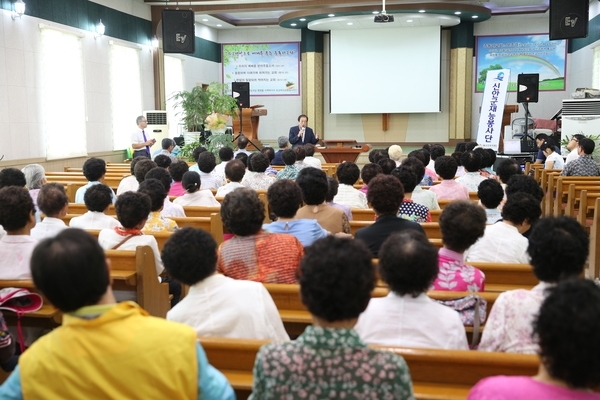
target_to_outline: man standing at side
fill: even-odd
[[[573,160],[566,164],[561,174],[564,176],[596,176],[600,175],[600,168],[596,162],[592,159],[591,154],[593,153],[595,146],[595,142],[588,138],[579,139],[579,144],[577,150],[579,158]]]
[[[134,158],[138,156],[144,156],[150,158],[150,147],[156,143],[156,140],[147,136],[145,130],[148,126],[146,117],[142,116],[138,116],[136,119],[136,123],[138,127],[131,135],[131,145],[134,150],[133,157]]]
[[[307,126],[308,117],[303,114],[298,117],[299,124],[290,128],[289,135],[289,141],[294,147],[307,144],[317,144],[319,140],[319,136],[313,132],[313,130]]]

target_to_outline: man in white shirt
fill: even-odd
[[[529,259],[527,254],[528,240],[521,234],[528,231],[541,215],[540,202],[530,194],[519,192],[509,196],[502,210],[502,221],[487,226],[483,237],[479,240],[465,252],[464,257],[466,262],[528,263]]]
[[[101,184],[94,186],[87,190],[84,196],[84,201],[86,206],[89,211],[82,215],[71,219],[69,225],[70,227],[75,228],[93,230],[112,229],[120,225],[116,218],[105,214],[106,211],[112,203],[111,198],[111,191],[109,187]]]
[[[385,297],[371,299],[367,308],[360,316],[358,322],[354,328],[365,342],[376,345],[421,348],[434,348],[467,350],[468,348],[464,327],[458,313],[454,310],[432,300],[425,294],[438,274],[438,258],[437,249],[431,244],[423,233],[412,230],[406,230],[391,235],[383,244],[379,253],[379,269],[382,279],[390,286],[391,292]]]
[[[28,191],[23,187],[11,186],[7,186],[0,189],[0,225],[2,225],[6,233],[0,240],[0,279],[18,280],[19,279],[31,279],[31,274],[29,266],[31,255],[38,242],[30,236],[31,229],[36,225],[35,214],[35,207]]]
[[[134,151],[133,153],[133,157],[144,156],[149,158],[151,157],[150,148],[152,146],[156,143],[156,139],[150,138],[149,136],[149,132],[146,132],[147,125],[147,119],[143,116],[138,116],[136,119],[137,128],[131,135],[131,145]]]
[[[83,204],[84,202],[84,196],[87,189],[92,186],[100,183],[104,183],[104,179],[106,172],[106,163],[103,159],[92,157],[85,161],[83,165],[83,173],[86,178],[89,182],[85,185],[81,187],[76,191],[75,201],[73,202]],[[113,192],[112,196],[113,202],[116,202],[116,197]]]
[[[252,154],[250,151],[246,150],[246,148],[249,142],[248,138],[243,135],[242,135],[237,139],[237,144],[238,150],[234,152],[234,154],[233,158],[234,158],[240,153],[244,153],[248,155]]]
[[[37,200],[38,206],[40,210],[46,217],[31,230],[31,237],[38,241],[55,236],[63,230],[67,228],[67,226],[62,219],[67,215],[69,202],[63,186],[58,183],[52,182],[44,185],[40,190]]]
[[[205,336],[284,341],[289,340],[274,302],[262,283],[232,279],[216,272],[217,258],[217,244],[208,232],[190,228],[184,228],[175,232],[170,240],[165,244],[162,254],[165,267],[172,277],[190,286],[188,294],[183,300],[167,313],[167,319],[192,326],[199,336]]]
[[[345,205],[351,208],[360,208],[364,209],[368,208],[368,203],[365,194],[354,188],[353,185],[358,181],[360,174],[358,167],[354,162],[344,162],[337,166],[336,175],[339,182],[338,193],[333,200],[336,203]]]
[[[218,165],[216,165],[213,171],[212,175],[217,177],[226,182],[225,166],[233,159],[233,150],[229,147],[222,147],[219,151],[219,157],[221,161]]]
[[[225,174],[229,182],[225,185],[221,187],[217,190],[216,197],[223,197],[234,190],[238,188],[244,187],[241,182],[246,172],[245,166],[242,161],[238,160],[232,160],[226,165],[225,170]]]
[[[578,151],[579,141],[584,138],[585,138],[585,136],[581,134],[574,134],[570,139],[566,147],[569,152],[567,156],[565,161],[565,165],[579,157],[579,153]]]

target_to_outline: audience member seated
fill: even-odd
[[[200,229],[184,228],[173,234],[166,243],[162,251],[162,260],[169,275],[185,284],[190,286],[189,291],[185,298],[167,313],[167,319],[194,327],[198,336],[238,338],[283,341],[289,340],[275,304],[263,284],[256,282],[232,279],[216,272],[217,256],[217,245],[209,233]]]
[[[354,188],[353,185],[358,181],[360,174],[358,166],[353,162],[343,162],[337,166],[336,175],[339,182],[338,192],[333,201],[337,203],[345,205],[351,208],[359,208],[364,209],[368,208],[367,198],[366,198],[365,194]]]
[[[284,163],[282,157],[282,152],[289,147],[289,141],[287,136],[280,136],[277,140],[279,149],[274,155],[274,157],[270,164],[273,165],[284,165]]]
[[[169,196],[180,196],[184,195],[186,191],[182,184],[183,175],[189,171],[189,167],[187,163],[183,161],[179,160],[171,164],[169,168],[169,172],[174,182],[172,183],[168,193]]]
[[[118,186],[116,194],[118,196],[123,193],[127,191],[137,191],[139,183],[135,175],[135,167],[140,160],[144,159],[148,160],[149,159],[143,156],[139,156],[132,159],[130,163],[130,169],[131,175],[126,177],[121,180]]]
[[[549,138],[541,145],[540,150],[545,154],[546,158],[544,165],[544,169],[555,169],[562,170],[564,167],[564,161],[561,155],[554,151],[555,145],[553,140]]]
[[[438,200],[469,200],[469,189],[464,185],[453,178],[455,178],[458,166],[456,160],[450,156],[441,156],[436,159],[435,169],[436,169],[437,176],[443,180],[437,185],[432,186],[429,190],[437,195]]]
[[[514,194],[521,193],[526,193],[532,195],[538,202],[540,206],[544,196],[544,193],[537,181],[533,177],[524,175],[515,175],[510,178],[508,183],[505,189],[505,194],[507,198],[508,198]],[[531,231],[531,227],[530,229],[522,233],[524,237],[529,237]],[[532,227],[535,222],[533,220]]]
[[[294,146],[293,149],[296,155],[296,159],[295,166],[300,170],[308,166],[308,165],[304,163],[304,160],[306,155],[304,147],[305,146]]]
[[[461,164],[464,166],[466,173],[462,176],[456,179],[457,182],[466,186],[469,192],[477,192],[479,184],[487,178],[481,175],[479,171],[482,166],[482,155],[478,152],[471,151],[464,153],[461,157]]]
[[[378,164],[379,160],[383,159],[384,158],[389,158],[389,155],[387,151],[383,149],[372,149],[369,153],[368,157],[370,163]]]
[[[140,160],[136,164],[134,168],[134,174],[137,181],[138,185],[135,190],[136,192],[140,183],[144,181],[146,174],[151,170],[157,167],[156,163],[145,157],[140,157]]]
[[[424,190],[421,185],[417,185],[413,190],[411,196],[411,200],[426,207],[430,210],[439,210],[440,208],[438,201],[437,195],[433,192],[429,190]],[[403,168],[410,168],[415,174],[418,182],[422,181],[425,174],[425,168],[422,162],[418,159],[414,157],[407,157],[402,163]]]
[[[576,134],[572,135],[569,141],[566,146],[568,153],[565,161],[565,165],[579,157],[578,151],[579,143],[580,140],[585,138],[585,136],[581,134]]]
[[[265,146],[259,151],[263,154],[267,156],[269,163],[269,165],[265,171],[266,174],[269,175],[276,176],[278,172],[278,170],[272,167],[271,163],[275,156],[275,152],[273,148],[268,146]]]
[[[83,167],[83,174],[88,181],[88,183],[77,190],[75,196],[75,203],[84,204],[84,195],[87,189],[92,186],[100,183],[104,183],[104,179],[106,172],[106,164],[104,160],[99,158],[92,157],[85,161]],[[113,203],[117,202],[116,201],[116,196],[113,191],[112,195]]]
[[[254,171],[251,161],[257,154],[260,154],[257,152],[253,152],[248,158],[246,162],[246,172],[241,182],[246,188],[245,184],[248,179],[253,176],[255,172]]]
[[[163,168],[167,170],[169,170],[170,165],[172,164],[172,160],[167,156],[163,154],[159,154],[152,160],[155,162],[158,167]]]
[[[337,180],[332,177],[327,177],[328,187],[326,198],[326,204],[336,208],[342,209],[350,222],[352,219],[352,215],[351,208],[348,206],[343,204],[337,203],[333,201],[338,192],[339,184]]]
[[[291,149],[287,149],[282,152],[282,157],[285,167],[276,174],[277,179],[288,179],[295,180],[297,177],[300,170],[295,164],[297,159],[296,152]]]
[[[139,186],[138,192],[146,194],[151,198],[151,211],[142,230],[146,234],[151,234],[157,232],[172,232],[178,229],[176,222],[171,219],[163,217],[161,214],[164,204],[166,193],[164,186],[158,179],[147,178]]]
[[[200,170],[198,164],[199,155],[208,150],[205,147],[201,146],[197,147],[193,150],[192,157],[195,163],[195,164],[189,167],[189,171],[194,171],[200,173]]]
[[[286,179],[284,180],[279,180],[269,187],[267,194],[270,212],[275,216],[276,221],[263,225],[263,229],[273,233],[289,234],[294,236],[301,242],[304,247],[309,246],[316,240],[327,236],[328,232],[320,226],[317,220],[313,219],[296,218],[296,214],[302,203],[302,194],[301,190],[295,182],[291,180]]]
[[[461,159],[463,152],[455,152],[451,154],[451,157],[454,158],[457,163],[457,171],[455,175],[455,177],[460,177],[464,175],[466,173],[464,168],[461,163]]]
[[[398,217],[419,223],[428,222],[432,221],[430,212],[428,208],[415,202],[411,198],[412,193],[417,184],[417,179],[416,175],[412,169],[401,166],[395,169],[394,169],[391,175],[397,178],[402,184],[404,191],[404,196],[398,213]]]
[[[401,160],[403,155],[403,150],[401,146],[397,145],[393,145],[388,148],[388,154],[389,158],[396,162],[396,167],[397,167],[401,164]]]
[[[545,154],[541,149],[542,144],[549,139],[549,135],[542,133],[536,135],[535,139],[536,143],[536,145],[538,149],[536,157],[535,164],[542,164],[544,163],[546,159],[546,155]],[[559,155],[560,153],[560,149],[557,145],[555,148],[555,153],[556,151]]]
[[[375,282],[375,275],[370,253],[363,243],[349,239],[329,237],[320,240],[307,249],[307,253],[300,266],[299,275],[301,298],[312,316],[313,323],[293,342],[268,344],[261,348],[255,360],[252,399],[306,398],[391,399],[413,399],[411,380],[408,368],[403,358],[392,353],[367,347],[353,328],[359,316],[367,307]]]
[[[70,220],[69,226],[72,228],[87,229],[91,230],[112,229],[119,225],[117,219],[106,214],[106,212],[112,203],[111,192],[110,188],[103,184],[93,186],[87,190],[84,196],[84,201],[88,211],[84,214],[80,216],[74,217]]]
[[[501,185],[497,180],[489,179],[480,183],[477,193],[480,203],[486,212],[487,222],[488,226],[494,224],[502,219],[501,210],[497,207],[499,207],[504,197],[504,191]]]
[[[428,165],[426,167],[434,171],[437,175],[437,171],[435,168],[435,161],[440,157],[445,156],[445,148],[443,145],[439,144],[434,144],[430,146],[430,161]]]
[[[324,171],[314,168],[306,168],[301,170],[296,181],[302,192],[302,199],[306,205],[300,208],[296,214],[297,218],[315,219],[319,225],[332,234],[341,233],[350,233],[350,227],[347,216],[344,211],[338,208],[327,204],[325,200],[328,192],[328,180]]]
[[[110,274],[104,252],[93,237],[78,229],[67,229],[54,238],[43,240],[33,252],[31,267],[34,284],[49,301],[63,312],[63,324],[36,341],[19,359],[19,365],[0,388],[1,399],[44,398],[68,398],[72,399],[117,398],[121,399],[180,398],[194,399],[202,397],[208,399],[235,399],[234,392],[222,374],[210,366],[192,328],[153,317],[133,302],[117,303],[111,287]],[[168,350],[163,346],[168,337]]]
[[[30,232],[36,226],[35,215],[35,208],[32,200],[28,192],[24,187],[12,186],[7,186],[0,189],[0,224],[7,233],[0,240],[0,279],[30,279],[31,275],[29,266],[30,258],[35,246],[38,242],[30,236]],[[0,174],[1,179],[5,177]]]
[[[441,213],[439,223],[442,235],[443,246],[438,252],[438,264],[439,270],[438,275],[433,284],[433,290],[460,291],[478,292],[484,290],[485,275],[478,269],[465,264],[463,254],[471,246],[484,234],[486,223],[486,216],[484,210],[473,202],[465,200],[458,200],[448,204]]]
[[[38,204],[41,212],[45,215],[44,219],[31,230],[30,235],[33,239],[40,241],[47,238],[56,236],[59,232],[67,228],[65,222],[61,219],[67,215],[69,202],[63,185],[58,183],[52,182],[44,185],[40,191],[38,197]]]
[[[483,150],[487,153],[488,157],[487,159],[486,157],[486,162],[483,169],[490,175],[488,176],[495,179],[498,177],[497,176],[493,169],[496,162],[497,158],[496,152],[492,149],[490,148],[486,148]]]
[[[161,150],[157,154],[152,157],[152,160],[156,162],[158,166],[161,162],[156,159],[162,155],[168,158],[170,162],[163,161],[163,163],[168,164],[162,168],[168,168],[170,164],[177,161],[177,157],[171,153],[175,147],[175,142],[170,138],[163,138],[161,142]]]
[[[433,181],[437,179],[436,173],[432,169],[426,168],[430,161],[430,153],[424,149],[417,150],[411,151],[408,155],[409,159],[411,157],[417,158],[423,164],[424,168],[424,176],[419,185],[424,186],[433,186]]]
[[[222,243],[219,248],[218,263],[218,271],[234,279],[240,279],[256,281],[266,283],[296,283],[296,270],[304,253],[303,245],[294,236],[285,234],[275,234],[262,230],[265,209],[263,203],[258,197],[256,191],[245,188],[239,188],[225,196],[220,210],[223,223],[229,232],[234,234],[233,238]]]
[[[273,184],[277,180],[274,176],[265,174],[265,172],[269,164],[267,156],[261,153],[255,153],[249,158],[249,162],[252,166],[253,173],[248,175],[241,183],[246,187],[255,190],[267,190],[271,184]]]
[[[217,189],[225,184],[225,178],[219,174],[215,173],[216,163],[216,159],[214,154],[209,151],[205,151],[199,155],[197,164],[199,168],[199,171],[197,171],[201,177],[202,185],[201,189]]]
[[[479,173],[482,177],[496,179],[496,176],[492,169],[493,164],[491,154],[485,149],[481,147],[477,147],[474,151],[476,153],[481,157],[481,161],[479,171]],[[495,160],[495,152],[494,154],[494,162]]]
[[[305,153],[305,157],[304,161],[305,165],[315,168],[320,169],[322,168],[322,164],[320,160],[318,158],[314,157],[315,149],[315,145],[309,143],[304,145]]]
[[[205,189],[201,190],[201,179],[198,173],[193,171],[189,171],[183,174],[182,184],[186,191],[184,195],[175,199],[173,203],[177,205],[186,206],[197,206],[220,207],[220,203],[216,199],[211,190]]]
[[[156,272],[160,275],[164,269],[156,239],[151,235],[146,235],[142,232],[151,211],[152,203],[151,199],[146,193],[129,191],[119,196],[115,207],[118,220],[121,226],[118,226],[112,229],[102,229],[99,234],[98,241],[101,247],[106,250],[136,250],[137,246],[149,246],[152,248],[155,260]]]
[[[539,371],[534,377],[520,376],[499,376],[485,378],[471,389],[468,400],[482,400],[491,398],[501,400],[558,399],[583,400],[591,400],[600,398],[597,390],[600,385],[600,369],[598,365],[600,358],[600,347],[597,340],[597,334],[600,329],[600,290],[593,282],[582,279],[575,279],[560,284],[556,287],[549,289],[549,293],[540,308],[539,314],[533,323],[533,331],[540,348],[539,352],[540,364]]]
[[[501,162],[498,166],[497,171],[497,175],[504,190],[507,185],[510,178],[514,175],[522,175],[523,171],[517,161],[513,159],[506,159]]]
[[[530,229],[533,224],[541,217],[541,209],[539,203],[534,197],[526,193],[516,193],[509,197],[502,210],[502,220],[486,227],[484,235],[470,248],[465,253],[465,260],[469,262],[521,263],[529,263],[527,254],[528,240],[522,234]]]
[[[383,174],[382,167],[378,164],[373,163],[369,163],[364,165],[360,173],[361,178],[363,182],[363,186],[358,190],[366,195],[368,192],[368,184],[371,180],[373,178],[379,174]]]
[[[225,172],[225,167],[233,158],[233,149],[227,146],[226,146],[219,149],[219,159],[222,161],[217,165],[216,165],[214,170],[213,175],[220,177],[222,181],[226,181]]]
[[[372,207],[376,216],[376,221],[371,225],[360,229],[355,233],[355,238],[363,241],[371,251],[373,257],[378,257],[379,250],[381,246],[390,235],[395,232],[407,230],[415,230],[424,233],[423,228],[417,223],[400,218],[397,215],[404,196],[402,185],[396,177],[388,175],[379,175],[371,180],[368,195],[368,200]]]
[[[162,168],[157,167],[152,169],[146,174],[145,179],[158,179],[162,184],[165,190],[165,193],[163,207],[160,215],[165,218],[174,217],[184,217],[186,216],[182,206],[178,204],[173,204],[170,200],[167,194],[169,192],[172,182],[173,182],[171,176],[168,171]]]
[[[240,153],[234,157],[236,160],[240,160],[244,165],[245,169],[246,168],[248,164],[248,160],[249,156],[245,153]]]
[[[25,175],[23,172],[15,168],[4,168],[0,173],[0,189],[9,186],[26,187],[27,183]]]
[[[225,169],[225,173],[226,177],[230,182],[221,187],[217,190],[216,197],[223,197],[234,190],[238,188],[244,187],[241,182],[246,172],[246,168],[244,164],[241,160],[236,159],[231,161],[226,165]],[[244,152],[239,154],[245,154]]]
[[[468,349],[464,327],[458,314],[455,310],[431,300],[426,293],[438,274],[438,253],[436,247],[421,233],[409,230],[393,234],[385,241],[380,250],[378,267],[382,280],[387,283],[391,291],[386,297],[371,299],[365,312],[361,314],[355,329],[365,342],[376,345],[418,348]]]
[[[600,168],[597,163],[593,160],[591,156],[595,148],[595,142],[587,138],[579,140],[579,145],[577,150],[579,157],[575,160],[568,163],[562,171],[561,175],[566,176],[596,176],[600,175]]]
[[[528,252],[535,276],[539,279],[540,283],[530,290],[521,289],[508,291],[500,294],[493,307],[488,317],[480,345],[478,350],[534,354],[538,352],[538,346],[533,337],[532,324],[546,295],[546,290],[561,281],[582,276],[589,252],[589,238],[583,227],[571,217],[549,217],[540,219],[534,228],[529,239]]]
[[[37,199],[39,192],[43,185],[47,183],[44,169],[41,165],[37,164],[29,164],[21,170],[25,178],[26,183],[25,185],[28,190],[31,197],[37,210],[38,210]]]
[[[251,153],[250,151],[246,150],[246,148],[249,142],[248,138],[241,134],[237,140],[237,148],[239,149],[234,152],[234,159],[239,154],[243,154],[250,155]]]
[[[384,158],[378,161],[378,165],[382,168],[382,173],[386,175],[390,175],[392,171],[396,168],[396,162],[388,158]]]

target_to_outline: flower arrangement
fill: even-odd
[[[228,116],[224,114],[214,112],[206,117],[205,122],[205,127],[209,129],[213,134],[214,132],[225,131],[228,118]]]

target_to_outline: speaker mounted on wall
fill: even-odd
[[[519,74],[517,81],[517,103],[537,103],[539,95],[539,74]]]
[[[194,12],[191,10],[174,10],[166,9],[162,11],[163,49],[164,53],[195,53],[195,41]]]
[[[242,108],[246,108],[250,107],[250,86],[249,82],[232,82],[232,95],[236,100],[238,104],[238,107]]]
[[[549,37],[551,40],[580,38],[588,37],[589,16],[589,0],[550,0],[550,22]]]

